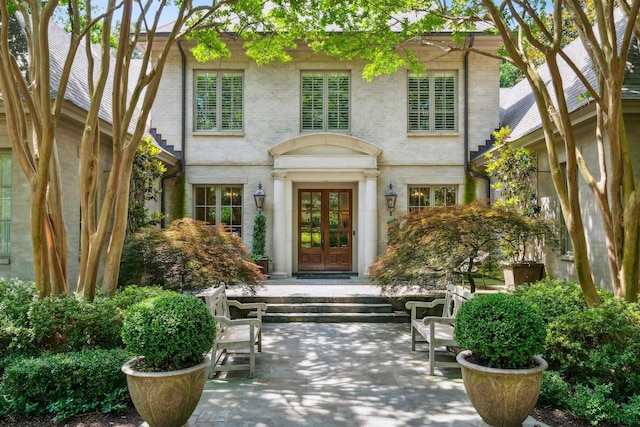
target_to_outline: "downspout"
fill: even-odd
[[[165,180],[177,178],[184,175],[185,169],[185,158],[186,136],[186,67],[186,57],[180,40],[178,40],[177,44],[181,57],[181,135],[180,168],[178,171],[162,177],[161,182],[161,212],[163,216],[161,227],[164,228],[166,227],[164,216],[166,212]]]
[[[486,198],[489,199],[491,194],[490,191],[490,178],[486,175],[469,169],[469,91],[469,63],[468,59],[470,51],[466,50],[464,58],[464,111],[465,109],[464,118],[464,171],[466,175],[472,178],[478,178],[486,181]],[[474,44],[475,34],[471,34],[468,49],[472,48],[473,44]]]

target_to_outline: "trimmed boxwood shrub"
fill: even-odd
[[[121,370],[123,363],[131,358],[131,354],[121,349],[113,350],[88,350],[59,354],[50,353],[37,358],[26,358],[17,361],[6,368],[3,380],[0,384],[0,411],[10,412],[27,416],[54,413],[57,420],[64,420],[77,414],[95,411],[108,412],[126,407],[129,402],[126,379]]]
[[[122,331],[122,338],[129,351],[145,358],[135,365],[134,369],[149,371],[165,371],[182,369],[200,363],[203,359],[203,354],[211,348],[216,331],[214,319],[206,305],[196,297],[171,292],[167,292],[153,298],[137,303],[128,310]]]
[[[33,345],[40,350],[51,350],[59,352],[101,348],[106,349],[123,347],[120,335],[124,314],[119,310],[115,310],[103,297],[91,302],[74,295],[64,294],[58,297],[48,297],[33,303],[29,312],[29,318],[33,333]]]
[[[144,287],[136,285],[131,285],[118,289],[112,297],[108,298],[107,302],[116,309],[126,311],[133,305],[146,299],[154,297],[166,291],[158,286],[152,286]]]
[[[521,298],[510,294],[482,294],[470,299],[461,306],[456,316],[454,332],[454,337],[459,344],[473,353],[473,362],[494,368],[515,369],[529,368],[533,366],[533,356],[542,352],[546,335],[546,325],[538,311],[532,304]]]

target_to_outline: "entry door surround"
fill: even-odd
[[[273,277],[290,277],[294,271],[304,271],[299,266],[299,192],[303,190],[343,190],[346,183],[351,192],[351,271],[365,277],[369,267],[377,257],[378,231],[378,204],[377,178],[379,174],[377,166],[377,158],[383,152],[380,148],[363,140],[345,135],[321,133],[305,135],[290,139],[274,146],[268,151],[274,158],[273,179]]]
[[[352,271],[352,191],[348,189],[299,189],[298,194],[298,271]]]

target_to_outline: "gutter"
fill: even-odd
[[[468,58],[471,51],[467,50],[464,57],[464,105],[465,109],[464,124],[464,171],[466,175],[472,178],[477,178],[486,181],[486,198],[489,199],[491,194],[490,191],[490,179],[487,175],[474,171],[469,168],[469,102],[468,98],[469,90],[469,79],[468,75],[469,71],[469,65]],[[473,46],[475,38],[475,34],[471,34],[468,49]]]
[[[180,40],[178,40],[177,44],[181,57],[181,138],[181,142],[180,168],[177,172],[161,177],[161,211],[163,218],[166,212],[165,180],[177,178],[184,175],[185,171],[185,158],[186,136],[186,112],[185,108],[186,104],[186,56]],[[161,227],[166,228],[165,218],[164,217],[161,222]]]

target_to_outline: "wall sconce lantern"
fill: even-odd
[[[258,188],[255,192],[254,197],[256,207],[259,212],[263,212],[262,211],[264,207],[264,203],[266,196],[266,194],[262,188],[262,184],[260,182]]]
[[[395,208],[397,197],[397,193],[393,188],[391,183],[390,182],[389,187],[385,193],[386,205],[390,215],[391,216],[393,211]]]

